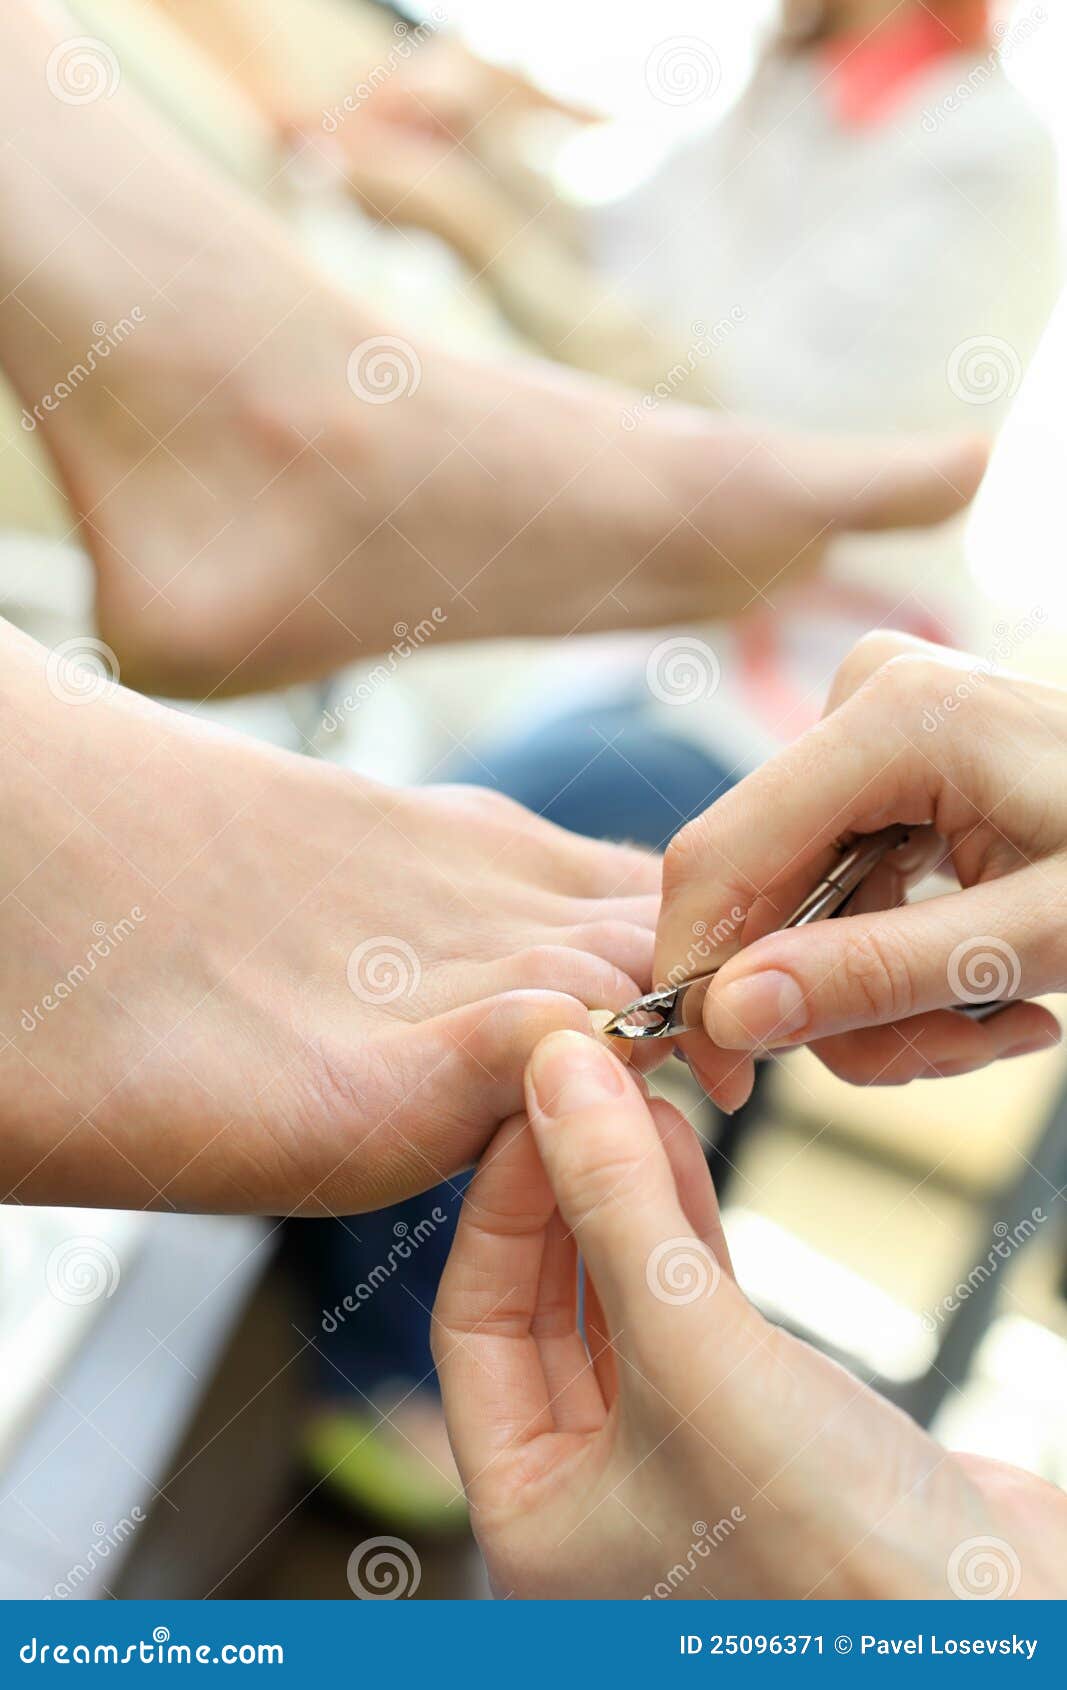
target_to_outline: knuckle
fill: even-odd
[[[666,897],[685,887],[698,875],[705,879],[715,877],[722,864],[721,853],[711,837],[706,817],[699,817],[684,826],[670,841],[663,860],[663,890]]]
[[[906,951],[883,933],[869,931],[852,937],[843,955],[839,983],[839,997],[842,1010],[847,1019],[854,1020],[858,1011],[865,1020],[879,1024],[904,1018],[911,1014],[915,1001],[915,989]]]
[[[610,1225],[618,1214],[629,1213],[634,1202],[640,1199],[647,1175],[643,1157],[619,1149],[614,1131],[606,1130],[595,1134],[585,1133],[581,1154],[569,1158],[563,1170],[569,1211],[576,1227],[595,1225]]]
[[[889,630],[878,629],[864,634],[851,648],[836,670],[830,691],[829,705],[831,709],[860,688],[867,680],[901,653],[910,649],[911,642],[908,636]]]
[[[872,682],[880,696],[892,702],[912,703],[945,689],[950,666],[933,657],[924,648],[899,652],[885,661],[872,677]]]

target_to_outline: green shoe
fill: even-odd
[[[447,1473],[376,1411],[333,1409],[314,1414],[305,1431],[302,1446],[307,1463],[329,1492],[355,1510],[416,1534],[441,1535],[464,1530],[468,1522],[468,1507],[449,1455]]]

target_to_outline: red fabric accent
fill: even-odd
[[[921,73],[942,57],[985,45],[989,30],[988,0],[960,0],[955,4],[912,7],[901,16],[870,32],[850,32],[836,37],[823,49],[830,73],[827,88],[836,117],[848,127],[863,127],[880,121]]]
[[[758,721],[779,740],[788,741],[819,721],[825,699],[826,685],[811,690],[808,676],[798,677],[789,656],[790,636],[782,628],[792,629],[794,646],[803,643],[803,624],[816,622],[828,646],[838,645],[835,661],[842,660],[862,632],[888,625],[933,643],[952,647],[959,643],[950,625],[935,612],[890,598],[879,589],[859,583],[833,581],[823,577],[798,588],[773,611],[762,609],[741,619],[736,629],[739,682],[744,701]]]

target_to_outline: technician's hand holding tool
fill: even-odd
[[[1055,1016],[1029,999],[1067,986],[1067,691],[992,673],[977,660],[897,634],[881,633],[860,641],[838,672],[823,722],[745,780],[676,837],[667,853],[653,979],[664,982],[688,977],[695,933],[723,932],[699,1006],[702,1029],[683,1041],[687,1059],[714,1097],[734,1108],[749,1094],[755,1052],[809,1043],[830,1069],[856,1084],[891,1084],[970,1071],[999,1058],[1036,1051],[1059,1040]],[[887,852],[838,920],[782,925],[819,876],[840,874],[840,840],[866,850],[869,837],[897,824],[910,831],[909,842]],[[931,867],[932,852],[960,886],[916,903],[905,902],[908,885]]]

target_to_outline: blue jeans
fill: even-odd
[[[498,789],[550,820],[577,833],[664,849],[674,833],[733,784],[732,776],[696,746],[671,736],[645,718],[640,696],[549,724],[528,738],[489,749],[479,758],[457,760],[441,778]],[[460,1197],[468,1174],[409,1201],[343,1222],[300,1222],[295,1225],[309,1230],[306,1260],[324,1310],[330,1311],[389,1260],[398,1237],[412,1233],[436,1207],[448,1217],[403,1265],[380,1282],[371,1296],[333,1332],[316,1333],[316,1341],[325,1355],[323,1387],[328,1394],[345,1393],[347,1380],[369,1395],[377,1383],[396,1377],[434,1384],[429,1342],[430,1314],[458,1215]]]

